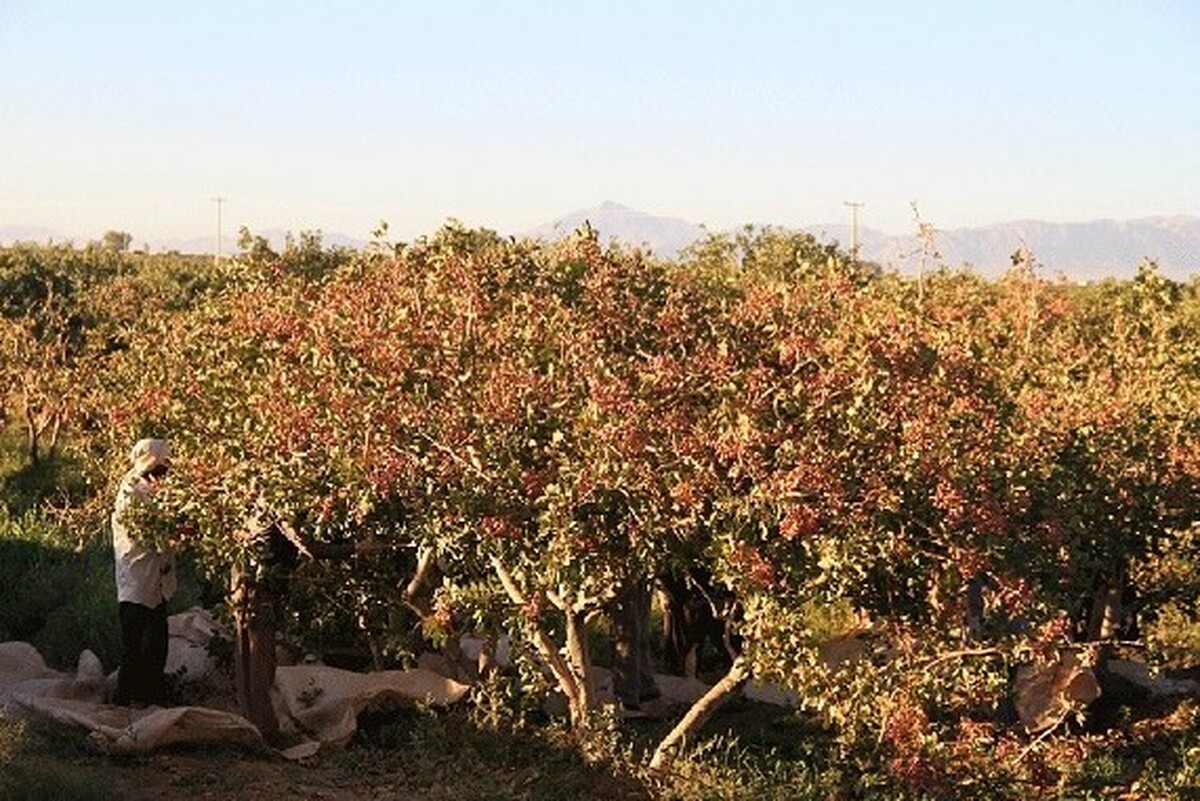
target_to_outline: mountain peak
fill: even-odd
[[[616,212],[627,213],[631,212],[639,214],[643,214],[643,212],[639,212],[632,208],[610,200],[605,200],[598,205],[594,210],[601,212]]]
[[[700,226],[679,218],[661,217],[607,200],[595,207],[576,211],[525,232],[525,236],[550,240],[559,238],[572,232],[586,223],[592,226],[603,240],[615,240],[628,244],[642,246],[661,257],[674,257],[683,248],[701,238],[705,232]]]

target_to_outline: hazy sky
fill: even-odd
[[[910,202],[942,229],[1029,217],[1061,221],[1200,213],[1200,4],[1191,0],[796,2],[351,2],[0,0],[0,225],[38,225],[85,241],[113,228],[131,231],[135,242],[210,234],[215,224],[215,196],[224,196],[223,229],[320,229],[364,238],[383,219],[400,239],[430,232],[449,216],[512,233],[606,200],[721,228],[749,221],[790,225],[846,221],[845,200],[865,201],[860,223],[894,234],[912,230]]]

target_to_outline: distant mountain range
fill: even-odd
[[[1155,259],[1164,275],[1180,281],[1200,274],[1200,217],[1174,216],[1123,220],[1100,220],[1077,223],[1054,223],[1032,220],[936,231],[932,243],[936,256],[926,258],[926,266],[968,267],[992,277],[1011,267],[1011,255],[1023,245],[1031,250],[1046,276],[1062,275],[1075,280],[1132,277],[1143,259]],[[551,240],[568,235],[587,221],[598,231],[601,239],[645,247],[661,257],[674,257],[686,246],[708,234],[704,227],[681,218],[651,215],[610,201],[595,207],[574,212],[517,235]],[[860,259],[911,274],[919,268],[922,246],[915,236],[893,236],[862,226],[858,232]],[[0,245],[18,241],[65,241],[49,229],[0,225]],[[209,237],[147,243],[155,250],[175,250],[182,253],[211,253],[215,242]],[[848,249],[851,236],[847,223],[798,226],[826,242],[836,241]],[[365,241],[336,233],[322,233],[324,245],[363,248]],[[277,229],[254,233],[265,238],[277,249],[283,247],[287,232]],[[236,253],[236,236],[232,233],[221,243],[224,252]],[[134,248],[146,245],[135,237]]]
[[[1179,281],[1200,274],[1200,217],[1174,216],[1119,221],[1105,220],[1077,223],[1053,223],[1041,221],[1018,221],[979,227],[935,231],[932,244],[935,255],[927,257],[927,266],[969,267],[985,275],[995,276],[1012,266],[1012,255],[1023,245],[1031,250],[1046,276],[1062,275],[1077,280],[1133,276],[1143,259],[1156,259],[1163,274]],[[551,238],[568,234],[587,220],[604,239],[645,246],[661,257],[672,257],[686,245],[706,235],[703,227],[678,218],[653,216],[609,201],[596,207],[578,211],[524,233],[529,236]],[[860,225],[858,236],[860,259],[909,274],[918,270],[923,246],[915,236],[892,236]],[[848,250],[851,237],[849,224],[799,225],[824,242],[836,241]]]

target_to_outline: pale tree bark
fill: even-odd
[[[567,700],[572,728],[578,732],[588,729],[594,694],[589,673],[590,661],[586,643],[586,616],[583,611],[573,607],[551,592],[545,596],[552,604],[564,612],[566,619],[566,658],[562,650],[547,634],[534,624],[529,625],[528,632],[536,650],[553,675]],[[499,558],[492,556],[491,563],[511,602],[518,606],[525,606],[528,600],[517,584],[511,573]]]
[[[590,673],[591,661],[587,646],[585,615],[576,609],[567,608],[563,609],[566,619],[566,642],[568,657],[568,665],[572,672],[576,688],[576,703],[571,712],[572,724],[574,728],[587,728],[591,710],[594,705],[594,693],[591,684]]]
[[[1126,571],[1123,564],[1108,571],[1101,579],[1098,586],[1093,592],[1086,634],[1089,640],[1107,640],[1116,638],[1120,631],[1124,616],[1122,600],[1126,578]]]
[[[423,545],[418,551],[417,565],[413,576],[403,590],[402,595],[405,604],[424,620],[433,614],[433,598],[436,586],[442,575],[438,562],[436,548]]]
[[[61,412],[55,414],[52,422],[48,447],[49,454],[53,454],[57,452],[60,435],[65,414]]]
[[[749,665],[744,657],[738,656],[725,676],[714,685],[705,695],[695,702],[678,724],[664,737],[657,747],[650,761],[651,770],[660,771],[668,768],[671,760],[684,740],[693,735],[737,692],[745,685],[751,675]]]
[[[24,412],[26,423],[26,452],[30,464],[37,465],[40,460],[40,436],[44,426],[40,425],[34,410],[27,403]]]
[[[426,621],[435,613],[433,599],[444,574],[440,565],[437,549],[431,546],[425,545],[418,548],[416,569],[413,576],[401,591],[400,596],[403,604],[423,621]],[[457,631],[451,631],[441,649],[446,658],[454,665],[463,665],[463,656]],[[389,611],[389,622],[393,617],[393,612]],[[395,628],[400,628],[398,624],[391,624]]]

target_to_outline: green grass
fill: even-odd
[[[61,503],[74,501],[86,496],[88,489],[78,465],[73,459],[61,454],[46,455],[35,464],[30,464],[19,441],[10,433],[0,433],[0,498],[7,509],[16,515],[39,508],[46,500],[54,500]]]
[[[46,732],[39,732],[22,724],[0,718],[0,801],[44,801],[51,798],[57,801],[109,801],[120,797],[110,783],[104,780],[100,767],[77,763],[76,747],[62,738]]]
[[[420,708],[402,707],[360,716],[359,729],[350,747],[332,757],[341,768],[356,776],[373,777],[416,798],[477,798],[549,801],[560,799],[651,799],[650,794],[626,764],[614,763],[589,764],[582,759],[565,732],[554,727],[486,729],[474,724],[465,708],[439,712]]]
[[[34,509],[15,517],[5,508],[0,508],[0,640],[25,640],[37,647],[49,664],[59,669],[73,669],[82,648],[91,648],[106,666],[115,666],[119,653],[119,644],[111,546],[95,537],[78,548],[69,534]]]

